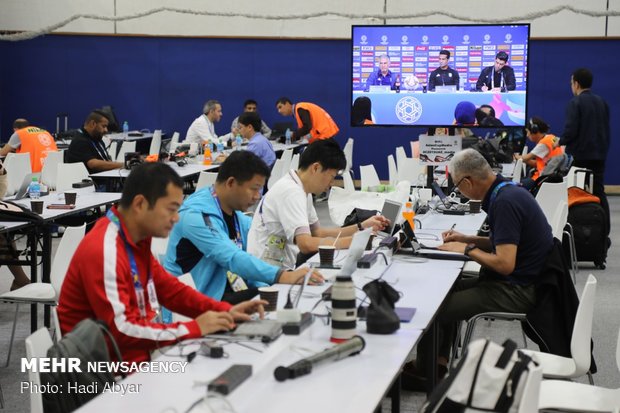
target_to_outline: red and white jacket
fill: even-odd
[[[150,250],[151,238],[135,243],[129,240],[138,269],[140,279],[145,291],[147,318],[141,317],[131,273],[129,258],[118,227],[104,216],[85,237],[78,247],[72,259],[60,292],[58,314],[62,332],[66,333],[86,317],[105,321],[118,344],[124,361],[137,362],[150,360],[150,351],[181,339],[201,337],[200,329],[195,320],[168,324],[152,322],[155,312],[151,309],[147,294],[147,274],[150,269],[160,305],[172,311],[194,318],[206,311],[227,311],[232,307],[228,303],[216,301],[185,285],[166,271],[152,255]],[[129,233],[115,207],[112,211],[119,217],[124,233]],[[112,360],[117,358],[111,353]]]

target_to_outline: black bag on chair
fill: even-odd
[[[400,293],[397,291],[384,280],[377,279],[364,285],[363,289],[370,300],[370,304],[367,310],[366,318],[367,332],[371,334],[391,334],[400,328],[400,319],[395,310],[395,304],[400,298]]]

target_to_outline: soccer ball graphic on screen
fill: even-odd
[[[396,104],[395,109],[395,113],[398,119],[402,122],[406,124],[410,124],[414,123],[420,119],[422,112],[422,105],[419,100],[411,96],[407,96],[400,99]]]
[[[418,78],[414,75],[410,75],[404,79],[404,84],[407,90],[413,90],[417,89],[420,83]]]

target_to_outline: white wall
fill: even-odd
[[[50,27],[57,27],[56,32],[199,36],[349,38],[351,24],[383,24],[383,9],[385,3],[387,16],[408,16],[404,18],[386,19],[386,24],[499,23],[499,17],[512,21],[532,23],[532,37],[592,37],[605,36],[606,17],[590,17],[573,11],[564,11],[543,17],[536,17],[558,7],[568,6],[593,12],[605,12],[607,0],[495,0],[438,0],[432,1],[412,0],[350,0],[345,2],[332,0],[297,1],[293,0],[242,0],[226,2],[219,0],[178,0],[174,1],[154,0],[0,0],[0,30],[13,31],[48,31]],[[117,18],[146,13],[163,7],[171,7],[188,11],[184,13],[166,11],[128,20],[114,22],[84,17],[72,20],[72,16],[87,15],[103,18]],[[607,36],[620,36],[620,17],[609,17]],[[295,19],[290,16],[321,14],[327,11],[341,14]],[[620,0],[609,0],[609,10],[620,10]],[[205,12],[224,15],[209,16],[197,14]],[[277,17],[274,19],[261,19],[258,15]],[[434,13],[444,10],[449,16]]]

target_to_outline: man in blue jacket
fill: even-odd
[[[179,210],[180,219],[171,232],[164,265],[169,272],[177,276],[190,272],[199,291],[206,295],[219,300],[234,302],[248,298],[244,291],[252,288],[279,283],[293,284],[299,281],[308,271],[307,267],[292,271],[268,264],[246,252],[247,244],[247,235],[252,219],[242,213],[260,199],[261,190],[270,173],[266,164],[254,154],[248,151],[234,151],[221,166],[214,186],[203,188],[187,198]],[[322,283],[323,279],[321,274],[314,272],[310,280],[310,284]]]

